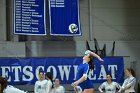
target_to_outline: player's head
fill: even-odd
[[[43,71],[39,71],[39,80],[44,80],[44,72]]]
[[[53,87],[53,76],[51,72],[47,72],[46,75],[46,79],[50,80],[52,83],[52,89]]]
[[[5,78],[0,76],[0,93],[3,93],[3,91],[7,86],[8,83],[6,79]]]
[[[90,54],[85,54],[83,58],[84,61],[89,62],[90,60]]]
[[[131,75],[135,77],[135,73],[133,69],[131,68],[126,68],[125,71],[126,76],[130,77],[129,76]]]
[[[112,75],[111,74],[107,74],[106,78],[108,82],[109,81],[112,81]]]
[[[46,78],[52,80],[53,80],[53,76],[52,76],[51,72],[47,72],[46,74]]]
[[[83,60],[89,64],[89,68],[92,69],[94,69],[93,58],[94,57],[90,54],[85,54],[85,57],[84,55]]]
[[[60,85],[60,81],[57,77],[55,80],[55,85],[58,86]]]

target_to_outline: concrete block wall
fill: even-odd
[[[0,0],[0,13],[1,11],[0,16],[0,33],[1,37],[0,35],[0,41],[5,41],[6,39],[6,0]]]

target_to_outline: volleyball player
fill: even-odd
[[[39,74],[39,80],[35,82],[34,91],[34,93],[47,93],[47,85],[48,81],[46,80],[44,76],[44,72],[42,71],[40,71]]]
[[[118,92],[124,91],[124,93],[136,93],[134,88],[136,83],[136,80],[134,70],[132,68],[128,68],[126,69],[125,70],[125,74],[127,77],[124,82],[120,91]]]
[[[98,60],[102,61],[104,60],[99,57],[101,56],[99,56],[93,52],[92,52],[88,50],[85,52],[85,56],[83,57],[83,61],[78,67],[76,77],[76,81],[71,84],[76,90],[82,90],[82,93],[93,93],[94,91],[94,87],[93,83],[89,80],[88,75],[90,69],[94,69],[94,64],[92,63],[93,57],[98,58]],[[77,86],[81,88],[79,89],[77,89]]]
[[[108,74],[107,77],[107,81],[103,82],[99,87],[98,89],[100,93],[117,93],[117,89],[120,90],[121,88],[121,86],[116,82],[112,81],[112,75]]]
[[[0,76],[0,93],[28,93],[15,87],[14,86],[8,85],[8,81],[3,77]]]
[[[51,93],[53,88],[53,77],[51,73],[52,72],[47,72],[46,74],[46,78],[48,82],[47,83],[47,92],[45,93]]]

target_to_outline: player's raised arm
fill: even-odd
[[[84,53],[88,55],[89,54],[93,56],[94,57],[99,58],[97,59],[103,62],[104,61],[100,56],[89,50],[88,50]]]

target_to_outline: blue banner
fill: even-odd
[[[20,58],[18,59],[14,58],[10,58],[8,59],[0,59],[0,75],[4,77],[6,77],[10,84],[34,84],[35,82],[38,78],[38,74],[40,70],[44,70],[42,71],[46,72],[50,71],[53,75],[53,79],[58,78],[62,81],[60,82],[66,84],[71,84],[75,79],[76,74],[78,65],[81,63],[82,63],[82,58]],[[121,57],[107,57],[109,58],[104,58],[105,62],[99,62],[96,58],[94,62],[95,66],[95,67],[94,71],[90,71],[89,76],[90,79],[95,83],[100,83],[106,80],[106,76],[107,74],[111,74],[114,81],[121,83],[123,82],[124,74],[123,75],[124,69],[124,65],[123,58]]]
[[[46,22],[45,18],[46,20],[45,16],[46,18],[45,12],[46,14],[45,10],[45,6],[46,2],[45,1],[47,0],[14,0],[14,34],[25,35],[46,35]]]
[[[50,34],[53,35],[68,36],[74,36],[81,35],[80,23],[79,12],[79,0],[48,0],[50,1],[49,6],[50,4],[49,8],[50,7],[49,9],[50,13]]]

